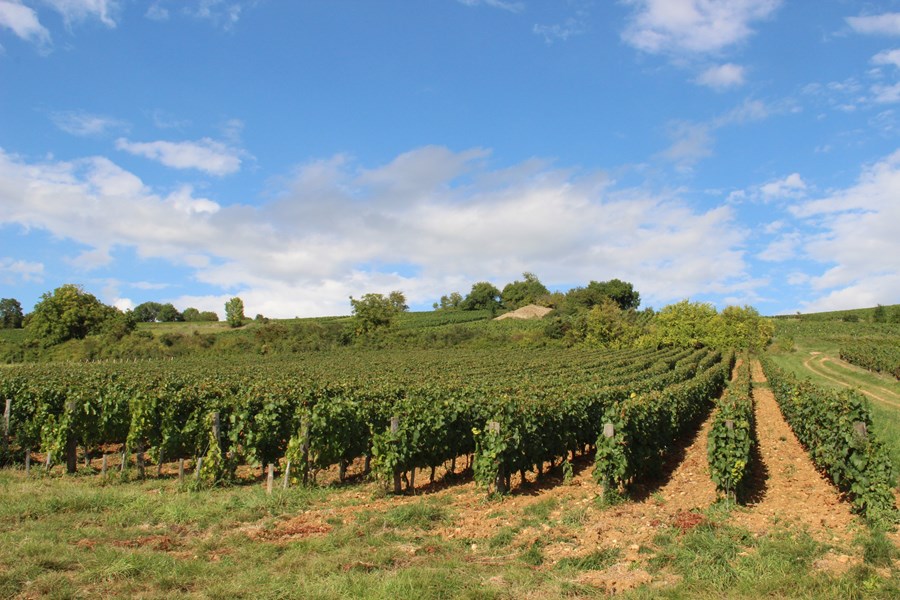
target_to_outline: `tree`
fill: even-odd
[[[653,337],[658,344],[665,346],[697,347],[710,346],[710,326],[717,313],[715,307],[709,303],[693,302],[686,300],[664,307],[656,316],[654,323],[654,330]]]
[[[151,323],[157,321],[159,313],[162,307],[159,303],[150,301],[139,304],[132,311],[135,319],[139,322],[147,322]]]
[[[210,322],[217,322],[220,320],[218,314],[212,311],[202,311],[199,316],[199,321]]]
[[[503,290],[501,295],[503,304],[506,308],[515,309],[530,304],[535,303],[539,298],[549,295],[549,291],[539,280],[533,273],[525,272],[523,275],[524,281],[515,281],[506,285]]]
[[[104,322],[122,313],[118,309],[103,304],[94,296],[86,292],[79,286],[72,284],[66,284],[42,295],[31,316],[27,327],[30,337],[45,347],[61,343],[71,339],[82,339],[88,335],[101,332]]]
[[[197,308],[191,307],[187,307],[182,313],[182,317],[185,322],[190,322],[199,321],[202,319],[200,318],[201,314]]]
[[[354,299],[351,295],[350,300],[353,314],[355,318],[357,334],[363,334],[390,327],[400,311],[396,305],[390,298],[377,293],[367,293],[360,299]]]
[[[435,309],[455,309],[460,307],[463,301],[463,298],[461,294],[457,292],[453,292],[450,294],[441,296],[440,302],[433,305]]]
[[[878,323],[886,323],[888,320],[887,312],[886,308],[879,303],[873,311],[873,322]]]
[[[750,306],[728,306],[719,313],[710,323],[710,345],[721,349],[734,348],[749,349],[757,351],[763,350],[771,339],[774,332],[774,325],[771,320],[762,318],[756,309]]]
[[[640,294],[634,289],[632,284],[618,279],[613,279],[605,282],[591,281],[585,288],[573,288],[566,295],[567,312],[574,312],[581,309],[590,309],[595,305],[600,304],[603,298],[609,298],[613,300],[624,310],[637,308],[640,304]]]
[[[18,300],[11,298],[4,298],[0,300],[0,328],[7,329],[19,329],[23,327],[24,315],[21,305]]]
[[[171,303],[167,303],[160,306],[157,316],[157,322],[180,322],[184,320],[183,315]]]
[[[405,312],[409,310],[409,306],[407,304],[405,296],[402,291],[396,290],[389,294],[388,298],[394,308],[399,312]]]
[[[463,301],[461,306],[463,310],[496,310],[500,305],[500,291],[492,284],[488,282],[478,282],[473,285],[470,292]]]
[[[244,315],[244,305],[242,300],[238,297],[234,297],[225,303],[226,320],[229,325],[234,328],[242,326],[245,318]]]

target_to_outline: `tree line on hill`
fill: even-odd
[[[126,312],[105,304],[79,286],[67,284],[44,294],[31,313],[23,315],[20,304],[13,299],[0,300],[0,322],[4,327],[25,328],[24,338],[0,338],[0,362],[110,358],[158,358],[208,352],[285,353],[353,346],[380,348],[442,348],[461,345],[522,344],[621,348],[638,346],[763,347],[771,336],[773,326],[751,307],[729,307],[720,312],[710,304],[685,300],[656,311],[651,308],[640,310],[640,295],[632,284],[618,279],[595,282],[563,292],[552,292],[532,273],[527,272],[501,289],[486,281],[474,283],[466,297],[456,292],[441,297],[432,314],[443,327],[396,326],[401,316],[410,310],[404,294],[399,289],[388,294],[368,293],[359,298],[349,297],[353,316],[285,322],[256,317],[254,328],[238,329],[247,322],[241,298],[231,298],[225,305],[225,320],[237,333],[225,336],[201,330],[136,328],[139,323],[218,321],[218,314],[188,308],[180,312],[170,303],[145,302]],[[551,313],[539,322],[486,327],[471,326],[471,322],[534,303],[551,309]],[[465,311],[481,311],[469,319]]]

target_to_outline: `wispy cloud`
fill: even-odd
[[[240,169],[242,152],[223,143],[207,138],[195,141],[170,142],[172,141],[132,142],[124,138],[116,140],[116,148],[123,151],[157,161],[166,166],[178,169],[197,169],[216,176],[222,176],[234,173]]]
[[[44,268],[43,263],[15,259],[8,257],[0,257],[0,280],[6,285],[13,285],[21,281],[28,282],[35,282],[39,283],[43,280]]]
[[[747,39],[753,32],[752,23],[770,17],[781,4],[780,0],[625,0],[635,8],[622,35],[625,42],[639,50],[653,54],[704,54],[720,52]]]
[[[745,81],[745,67],[732,63],[726,63],[710,67],[703,71],[695,80],[696,83],[713,89],[717,91],[723,91],[742,86]]]
[[[477,6],[482,5],[507,11],[515,13],[523,11],[525,7],[524,3],[519,1],[497,0],[456,0],[459,2],[467,6]]]
[[[114,0],[43,0],[63,16],[66,23],[70,26],[75,23],[90,19],[97,19],[105,25],[112,28],[116,26],[115,16],[119,9],[118,2]]]
[[[45,48],[51,43],[51,37],[49,31],[41,24],[35,11],[31,8],[22,4],[19,0],[0,0],[0,27],[10,30],[19,38]]]
[[[857,33],[895,36],[900,35],[900,13],[893,13],[874,15],[846,17],[846,21],[851,28]]]
[[[189,0],[185,1],[165,0],[156,0],[149,6],[144,15],[148,19],[160,22],[168,21],[175,14],[180,14],[187,17],[206,21],[226,31],[234,28],[240,20],[246,9],[251,8],[258,4],[259,0]]]
[[[127,123],[112,117],[94,114],[83,111],[59,111],[50,114],[50,116],[55,125],[67,133],[78,136],[97,136],[113,131],[127,128]]]

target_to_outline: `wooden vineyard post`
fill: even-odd
[[[866,441],[868,436],[867,428],[866,423],[859,421],[853,423],[853,430],[855,435],[862,441]]]
[[[269,463],[267,473],[267,482],[266,486],[267,494],[271,495],[273,490],[274,480],[274,463]]]
[[[104,452],[102,456],[101,469],[101,476],[104,477],[106,476],[108,467],[108,455]]]
[[[184,458],[179,458],[178,476],[179,480],[179,484],[183,484],[184,480]]]
[[[2,448],[4,457],[6,457],[9,446],[9,434],[11,410],[11,399],[5,399],[5,407],[3,419],[3,431]]]
[[[288,489],[290,485],[290,474],[291,462],[288,460],[285,465],[285,469],[283,481],[283,489]]]
[[[26,447],[25,452],[25,471],[26,477],[30,476],[31,458],[31,449]]]
[[[67,432],[66,447],[66,465],[67,473],[72,474],[76,473],[77,469],[77,449],[76,438],[73,431],[71,429]],[[70,414],[75,411],[75,403],[72,401],[67,401],[66,406],[66,411]]]
[[[219,411],[212,412],[212,425],[214,437],[217,444],[220,444],[221,432]]]
[[[301,452],[302,456],[301,461],[301,469],[302,481],[305,486],[308,482],[309,472],[309,462],[310,436],[309,418],[305,416],[302,421],[301,426]]]
[[[399,495],[401,492],[401,472],[399,467],[395,467],[393,474],[393,493]],[[392,436],[398,433],[399,429],[399,416],[392,416],[390,423],[390,431]]]
[[[501,459],[500,464],[497,465],[497,471],[495,475],[494,483],[495,491],[500,494],[504,494],[508,492],[507,480],[504,466]],[[500,435],[500,423],[497,421],[489,421],[487,426],[488,431],[496,435]]]
[[[136,455],[136,461],[138,472],[138,477],[144,480],[145,474],[144,453],[143,442],[138,442],[137,446]]]
[[[198,481],[200,478],[203,458],[202,456],[197,458],[195,477]]]
[[[162,475],[162,471],[164,460],[164,449],[160,448],[158,457],[157,468],[157,473],[156,475],[159,479]]]
[[[127,464],[127,452],[123,450],[121,457],[120,472],[124,474]]]

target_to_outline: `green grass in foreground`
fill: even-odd
[[[445,539],[439,532],[460,517],[446,500],[450,496],[399,500],[381,499],[379,484],[359,484],[349,496],[343,488],[291,489],[267,497],[259,484],[196,492],[181,491],[174,480],[100,484],[95,476],[35,476],[26,481],[23,472],[5,469],[0,474],[0,597],[206,598],[438,598],[606,597],[607,591],[588,576],[614,568],[621,557],[616,549],[599,550],[553,562],[544,551],[559,533],[545,533],[523,542],[516,533],[543,521],[558,527],[591,527],[577,513],[552,498],[517,514],[500,502],[472,508],[503,515],[511,524],[491,539]],[[663,527],[652,545],[641,549],[645,564],[630,567],[647,571],[655,582],[629,594],[638,598],[756,598],[761,596],[811,598],[897,598],[900,592],[893,544],[874,533],[851,548],[830,549],[802,533],[782,531],[758,538],[727,524],[728,512],[713,506],[702,525],[686,533]],[[279,535],[277,524],[317,508],[330,515],[314,534]],[[830,551],[868,557],[842,574],[814,569],[814,563]]]

